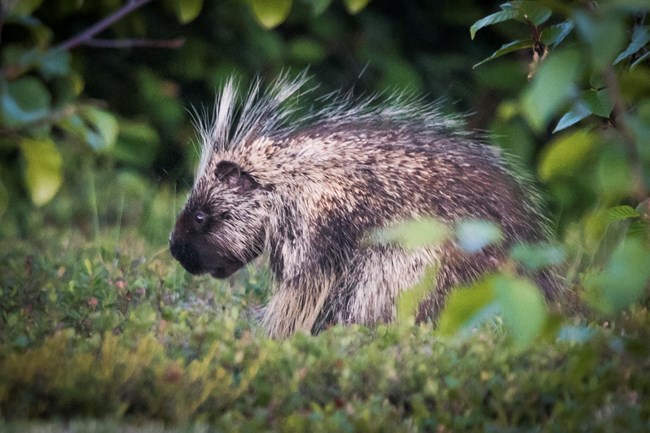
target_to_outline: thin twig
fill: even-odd
[[[92,38],[82,43],[83,45],[88,46],[102,48],[120,48],[143,47],[168,48],[180,48],[185,42],[185,38],[178,38],[166,40],[144,39],[104,39]]]
[[[85,43],[120,19],[153,0],[130,0],[122,7],[110,15],[101,20],[87,29],[65,41],[56,46],[54,49],[69,50]]]

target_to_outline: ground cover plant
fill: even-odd
[[[29,2],[2,2],[0,102],[0,432],[425,431],[650,431],[650,201],[650,86],[648,4],[635,0],[584,2],[518,1],[489,5],[468,0],[451,5],[382,2],[230,1]],[[558,242],[516,247],[506,268],[454,292],[438,322],[414,325],[412,312],[428,286],[426,280],[398,300],[398,323],[373,327],[333,327],[316,336],[301,334],[280,342],[267,338],[255,319],[255,312],[268,298],[268,276],[263,264],[253,264],[226,281],[188,275],[169,255],[167,237],[190,184],[195,155],[188,106],[210,106],[214,89],[227,74],[276,76],[286,65],[303,69],[309,63],[324,93],[355,81],[362,91],[409,88],[446,97],[478,112],[467,122],[489,131],[490,140],[509,151],[541,182]],[[410,247],[452,235],[470,250],[498,241],[499,228],[476,220],[450,231],[432,221],[407,224],[381,235]],[[546,306],[533,284],[511,272],[516,266],[534,268],[559,265],[573,294],[561,305]],[[108,32],[76,37],[107,17],[113,17]],[[435,52],[437,40],[454,44],[455,53]]]

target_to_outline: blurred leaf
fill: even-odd
[[[560,136],[549,144],[541,155],[539,166],[539,174],[541,179],[545,181],[572,175],[579,166],[584,163],[587,157],[598,142],[598,137],[596,133],[585,130],[578,130],[576,131],[567,133]]]
[[[542,331],[546,320],[547,312],[546,304],[540,290],[528,280],[504,275],[494,276],[493,282],[496,300],[500,306],[504,323],[508,328],[514,340],[516,346],[523,347],[529,346]]]
[[[636,218],[641,216],[639,212],[630,206],[624,205],[620,205],[622,206],[617,206],[607,209],[606,214],[607,219],[611,222],[615,221],[619,221],[632,218]]]
[[[436,266],[430,266],[426,271],[420,282],[415,286],[405,291],[399,295],[396,306],[398,323],[403,323],[413,324],[420,304],[432,290],[435,290],[436,280],[438,269]]]
[[[320,15],[328,9],[331,4],[333,0],[310,0],[308,3],[310,4],[312,12],[312,16],[315,17]]]
[[[46,79],[50,79],[54,77],[63,76],[70,72],[70,52],[63,50],[50,49],[42,53],[39,57],[38,62],[41,72]]]
[[[296,59],[296,60],[310,64],[318,64],[325,58],[326,54],[322,45],[317,40],[304,37],[294,38],[289,47],[292,58]]]
[[[531,48],[533,44],[532,40],[529,39],[525,40],[517,40],[503,45],[489,57],[472,66],[475,68],[489,61],[493,60],[513,51],[517,51],[522,49]]]
[[[49,139],[34,139],[22,137],[19,144],[25,163],[25,182],[33,203],[37,206],[44,205],[52,199],[58,190],[63,180],[62,169],[62,158],[54,142]]]
[[[9,195],[7,190],[4,185],[4,184],[0,178],[0,219],[8,207],[9,199]]]
[[[548,243],[536,243],[534,244],[518,244],[512,247],[510,255],[513,259],[527,268],[533,270],[538,270],[546,267],[558,265],[564,262],[566,255],[564,248],[562,246]]]
[[[569,99],[574,91],[577,78],[581,69],[579,52],[572,50],[564,50],[552,52],[539,68],[531,84],[525,91],[522,98],[522,109],[531,125],[537,130],[541,130],[555,113],[559,107]]]
[[[21,15],[29,15],[37,9],[42,4],[43,0],[20,0],[18,1],[11,1],[7,2],[10,6],[9,12],[14,14]],[[3,0],[3,8],[6,7]]]
[[[445,306],[439,318],[439,332],[443,335],[452,335],[475,325],[485,318],[489,317],[498,312],[494,302],[496,297],[494,287],[489,280],[482,280],[473,284],[469,287],[456,289],[450,293],[446,301]]]
[[[270,29],[275,27],[282,23],[287,17],[291,9],[292,0],[252,0],[252,5],[254,13],[257,19],[265,28]]]
[[[632,35],[631,41],[627,48],[614,60],[614,65],[630,57],[636,53],[647,44],[650,40],[650,28],[647,26],[638,26],[634,28]]]
[[[120,121],[120,130],[116,146],[112,149],[112,153],[117,160],[123,162],[142,168],[148,168],[152,167],[156,157],[160,140],[156,130],[147,124],[139,122],[134,122]]]
[[[95,134],[86,134],[86,142],[95,150],[113,147],[116,141],[119,130],[119,126],[116,118],[110,112],[91,106],[85,106],[80,113],[90,126]]]
[[[200,13],[202,9],[203,5],[203,0],[183,0],[178,2],[178,15],[179,21],[183,24],[189,23],[195,19]]]
[[[611,205],[619,202],[632,193],[633,185],[633,177],[628,157],[625,153],[622,146],[607,146],[600,156],[597,167],[598,181],[598,191],[601,202],[605,205]]]
[[[495,13],[481,19],[475,22],[470,28],[470,33],[471,39],[474,39],[475,35],[477,31],[485,27],[499,23],[517,18],[520,14],[518,10],[512,9],[507,9]]]
[[[591,62],[595,70],[599,71],[611,64],[624,43],[625,37],[625,32],[623,19],[614,15],[601,17],[597,17],[581,12],[576,12],[574,17],[576,26],[583,38],[589,45],[591,58]]]
[[[460,222],[456,225],[455,230],[458,245],[465,251],[471,253],[475,253],[489,245],[496,243],[502,239],[502,235],[501,230],[498,225],[490,221],[482,220],[468,220]]]
[[[421,219],[417,220],[410,220],[375,232],[375,240],[379,243],[397,243],[406,248],[413,249],[437,245],[442,243],[447,239],[449,234],[446,225],[434,219]]]
[[[542,30],[541,35],[541,41],[546,45],[551,46],[555,46],[561,43],[566,37],[572,31],[574,27],[573,21],[564,21],[564,22],[547,27]]]
[[[644,292],[650,279],[650,252],[643,241],[633,238],[629,238],[616,248],[602,272],[588,275],[583,283],[587,289],[586,298],[591,305],[606,314],[612,314],[627,307],[641,296]]]
[[[355,14],[359,12],[365,8],[370,1],[371,0],[344,0],[344,3],[347,10],[350,14]]]
[[[19,127],[45,118],[49,113],[51,101],[51,97],[47,88],[36,78],[28,76],[8,83],[4,80],[0,82],[0,119],[5,126],[10,127]]]

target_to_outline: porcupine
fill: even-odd
[[[361,101],[345,96],[331,97],[325,107],[299,115],[296,102],[305,94],[308,80],[304,74],[296,78],[280,77],[264,92],[258,79],[242,98],[233,78],[227,82],[217,99],[213,119],[198,121],[202,150],[193,188],[170,237],[171,254],[191,273],[226,278],[262,254],[267,256],[273,282],[270,300],[261,313],[261,321],[272,337],[284,338],[299,330],[315,333],[334,324],[389,322],[395,318],[398,295],[418,283],[429,266],[436,265],[435,286],[421,303],[417,315],[419,320],[436,317],[450,288],[469,282],[505,263],[508,249],[517,242],[537,242],[549,238],[547,223],[540,210],[538,196],[529,183],[506,163],[500,151],[461,129],[459,118],[442,115],[436,105],[409,98],[391,97],[380,103],[370,98]],[[397,244],[368,242],[368,233],[404,220],[431,217],[448,224],[470,219],[489,220],[501,226],[503,241],[472,253],[461,250],[452,239],[441,245],[411,250]],[[534,276],[549,301],[555,298],[561,286],[552,271],[543,270]]]

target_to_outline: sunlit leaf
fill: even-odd
[[[614,64],[616,64],[638,52],[642,48],[650,41],[650,28],[647,26],[637,26],[633,31],[630,44],[627,47],[614,61]]]
[[[641,216],[639,212],[630,206],[624,205],[620,205],[622,206],[617,206],[607,209],[606,216],[609,221],[619,221],[632,218],[636,218]]]
[[[481,61],[473,66],[473,69],[489,61],[493,60],[511,52],[521,50],[521,49],[532,48],[533,44],[532,40],[528,39],[526,40],[517,40],[503,45],[489,57]]]
[[[576,131],[561,135],[547,146],[542,155],[539,167],[539,174],[541,179],[547,181],[554,179],[572,175],[579,166],[584,163],[587,157],[598,143],[598,137],[596,133],[585,130],[578,130]]]
[[[350,14],[355,14],[359,12],[365,8],[370,1],[371,0],[344,0],[344,3],[347,10]]]
[[[495,13],[481,19],[475,22],[470,28],[470,33],[471,39],[474,39],[476,32],[481,29],[485,27],[506,21],[517,18],[520,14],[518,10],[512,9],[507,9]]]
[[[25,162],[25,182],[31,198],[33,202],[37,207],[45,204],[51,200],[57,192],[63,180],[62,169],[62,158],[54,142],[49,139],[34,139],[23,137],[20,141],[19,145]]]
[[[552,52],[539,68],[531,84],[524,93],[522,99],[523,111],[531,125],[537,130],[541,130],[560,107],[571,97],[575,87],[575,82],[581,69],[579,52],[573,50],[565,50]]]
[[[17,127],[43,119],[48,115],[51,102],[51,96],[47,89],[41,81],[34,77],[28,76],[11,82],[0,81],[0,118],[5,126],[12,127]]]
[[[287,17],[291,9],[292,0],[252,0],[252,5],[253,11],[257,19],[265,28],[270,29],[275,27],[282,23]]]
[[[463,221],[456,225],[455,232],[459,247],[465,251],[471,253],[477,252],[484,248],[501,240],[502,236],[501,230],[496,224],[489,221],[481,220],[469,220]]]
[[[184,24],[188,23],[194,20],[200,13],[202,9],[203,5],[203,0],[183,0],[178,2],[178,17],[180,22]]]

